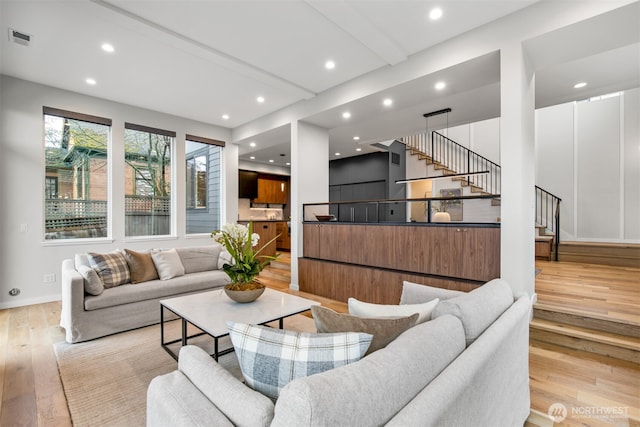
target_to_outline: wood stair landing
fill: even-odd
[[[640,363],[640,340],[635,337],[567,324],[549,320],[534,318],[530,324],[530,339],[535,341],[544,342],[611,357],[636,363]]]
[[[536,261],[536,267],[542,270],[536,279],[536,291],[539,301],[533,306],[534,314],[530,327],[530,337],[532,341],[547,343],[636,363],[640,363],[640,295],[640,269],[631,269],[612,266],[595,268],[589,265],[558,262]]]

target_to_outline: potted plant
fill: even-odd
[[[258,298],[264,291],[265,286],[256,278],[269,262],[276,259],[278,255],[272,256],[260,255],[261,251],[268,245],[277,239],[277,235],[258,250],[253,250],[258,244],[260,237],[257,233],[253,233],[253,223],[249,222],[248,226],[237,224],[226,224],[222,228],[211,233],[211,237],[218,243],[222,244],[231,257],[231,263],[223,264],[223,270],[231,280],[231,284],[225,286],[225,291],[229,297],[239,302],[249,302]]]

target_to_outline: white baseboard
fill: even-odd
[[[62,296],[58,294],[56,295],[52,295],[33,298],[16,300],[15,302],[4,302],[0,303],[0,309],[6,309],[26,306],[45,303],[56,301],[60,301]]]

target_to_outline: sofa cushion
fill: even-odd
[[[400,300],[400,304],[412,304],[428,302],[436,298],[443,300],[466,294],[460,291],[441,288],[415,283],[407,281],[403,281],[403,286]]]
[[[185,271],[178,254],[175,248],[152,252],[151,255],[160,280],[168,280],[175,277],[184,276]]]
[[[363,302],[353,298],[348,298],[348,310],[351,315],[363,317],[400,317],[409,316],[417,312],[419,316],[417,323],[422,323],[431,319],[431,314],[435,306],[438,304],[439,300],[435,299],[425,303],[415,304],[393,305],[375,304]]]
[[[361,332],[373,335],[371,344],[365,355],[383,348],[403,332],[409,328],[415,325],[419,316],[417,312],[407,317],[373,318],[364,318],[336,312],[328,308],[317,305],[311,307],[313,317],[318,333],[325,333],[348,332]]]
[[[451,314],[460,319],[463,325],[465,332],[467,346],[477,339],[514,301],[513,293],[507,282],[501,279],[495,279],[466,294],[440,302],[433,312],[434,318],[447,314]]]
[[[135,284],[147,281],[159,279],[159,277],[150,252],[137,252],[129,249],[125,249],[125,257],[129,267],[131,278],[131,283]]]
[[[89,266],[85,265],[80,265],[77,271],[83,276],[84,282],[84,286],[85,292],[91,295],[100,295],[104,290],[104,286],[102,281],[95,270]]]
[[[236,426],[269,426],[274,414],[274,404],[268,397],[249,388],[227,370],[214,361],[207,352],[196,346],[188,345],[180,349],[178,367],[181,372],[186,375],[196,388],[202,393]]]
[[[94,310],[141,301],[176,296],[185,293],[207,290],[211,290],[217,285],[221,287],[229,283],[229,278],[225,273],[219,270],[203,272],[178,277],[165,281],[157,280],[140,283],[135,285],[129,284],[107,289],[99,296],[93,296],[89,295],[85,296],[84,305],[86,310]]]
[[[215,244],[217,245],[181,248],[175,248],[180,258],[186,274],[198,272],[207,271],[218,269],[218,261],[219,255],[222,249],[221,245]]]
[[[372,340],[372,335],[352,332],[329,334],[317,334],[282,330],[261,326],[230,322],[227,324],[238,361],[247,385],[269,397],[276,399],[284,386],[294,379],[315,374],[358,361],[364,355]]]
[[[386,347],[369,355],[358,362],[319,374],[294,380],[284,387],[276,404],[275,415],[272,426],[380,426],[385,424],[465,350],[464,332],[460,320],[450,315],[437,319],[414,326],[403,333]],[[418,419],[415,424],[420,424]]]
[[[123,253],[118,251],[102,254],[92,252],[88,253],[90,263],[92,268],[96,270],[103,283],[105,289],[125,284],[130,282],[130,275],[129,268]]]

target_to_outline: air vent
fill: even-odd
[[[9,41],[25,46],[29,46],[33,40],[33,36],[24,32],[19,31],[9,28]]]
[[[400,155],[397,153],[393,153],[392,151],[391,156],[391,163],[393,164],[400,165]]]

